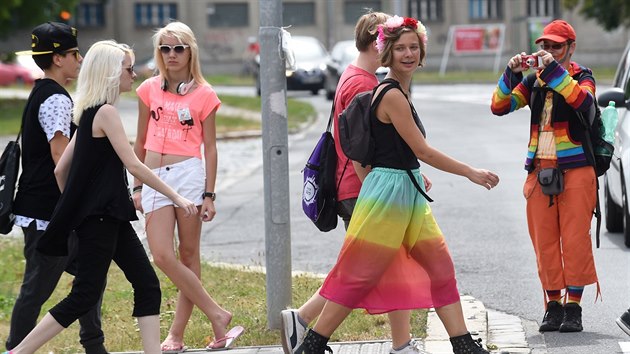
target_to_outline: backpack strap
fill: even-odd
[[[407,96],[402,89],[400,85],[396,80],[390,79],[385,79],[378,85],[373,89],[373,95],[379,87],[384,84],[387,85],[381,90],[374,100],[370,108],[370,117],[376,118],[375,114],[375,110],[378,105],[381,101],[386,92],[394,88],[396,88],[400,90],[407,99]],[[406,168],[405,171],[406,171],[414,186],[421,195],[429,202],[433,202],[433,199],[428,196],[426,192],[423,191],[419,184],[417,180],[410,169]],[[402,144],[399,139],[395,139],[395,143],[397,151],[400,157],[404,155]],[[415,109],[409,100],[408,102],[413,114],[415,113]]]
[[[592,124],[597,124],[594,120],[596,115],[593,108],[597,103],[595,95],[593,95],[593,104],[589,110],[589,115],[587,119],[581,111],[575,111],[584,129],[584,134],[585,144],[583,144],[585,152],[592,165],[596,178],[596,207],[593,213],[596,218],[596,247],[600,248],[601,213],[599,193],[599,181],[595,164],[594,146],[591,140],[591,130]],[[585,73],[583,70],[575,79],[579,81]]]
[[[330,133],[331,133],[332,129],[333,118],[335,110],[336,94],[333,100],[326,131]],[[351,159],[347,158],[345,163],[344,164],[344,168],[337,184],[336,191],[339,189],[341,182],[347,168],[347,166],[350,160]],[[362,74],[354,74],[345,79],[338,88],[342,88],[343,86],[350,78],[361,75]]]

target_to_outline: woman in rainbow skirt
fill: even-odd
[[[449,335],[455,354],[474,353],[488,353],[468,332],[464,319],[452,260],[444,238],[433,216],[427,201],[416,189],[407,170],[411,171],[419,186],[423,186],[418,159],[440,170],[462,176],[488,189],[498,185],[499,177],[488,170],[474,168],[450,157],[428,144],[419,118],[409,98],[409,92],[412,76],[426,56],[427,33],[425,27],[417,19],[395,16],[379,27],[376,45],[382,65],[390,68],[386,83],[379,87],[374,96],[389,85],[394,85],[394,89],[388,90],[375,110],[375,118],[371,121],[375,144],[375,154],[370,172],[365,177],[337,264],[328,275],[319,294],[328,300],[314,327],[309,330],[297,353],[321,354],[330,349],[327,345],[328,339],[354,308],[363,308],[374,314],[400,310],[434,307]]]

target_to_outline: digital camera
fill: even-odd
[[[529,67],[536,69],[542,66],[543,66],[542,57],[533,55],[524,55],[520,57],[522,60],[521,65],[524,69],[531,68]]]

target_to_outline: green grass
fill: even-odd
[[[16,99],[0,99],[0,112],[2,112],[2,118],[0,118],[0,135],[16,135],[19,131],[21,121],[22,113],[26,100]]]
[[[15,135],[18,133],[21,120],[22,111],[24,107],[26,100],[20,99],[0,99],[0,111],[3,112],[0,122],[0,135]],[[287,99],[288,125],[289,132],[296,132],[301,125],[307,122],[314,120],[317,114],[315,110],[310,104],[293,99]],[[216,122],[216,128],[218,133],[249,130],[261,130],[261,120],[253,120],[242,117],[225,116],[221,114],[221,109],[219,109]],[[223,105],[259,112],[261,103],[260,97],[249,97],[226,95],[219,95]],[[128,98],[136,98],[135,93],[126,93]]]
[[[247,268],[236,269],[205,264],[202,267],[202,284],[219,304],[234,314],[232,324],[245,326],[246,332],[238,341],[236,346],[278,345],[280,341],[279,331],[267,329],[265,275]],[[120,270],[113,264],[110,270],[102,310],[102,320],[108,351],[141,350],[141,344],[136,324],[131,315],[133,300],[132,288]],[[21,240],[0,237],[0,342],[4,343],[8,334],[11,311],[22,279],[24,264],[21,252],[23,247]],[[332,337],[331,341],[347,341],[385,339],[390,339],[390,331],[386,315],[370,316],[361,311],[354,311]],[[202,348],[212,339],[211,324],[199,310],[195,309],[186,331],[185,342],[190,348]],[[162,295],[161,336],[165,338],[173,317],[177,293],[175,286],[156,268],[161,283]],[[40,350],[42,353],[54,350],[56,354],[73,353],[83,350],[78,341],[78,323],[74,323]],[[322,279],[302,275],[293,278],[293,305],[298,306],[306,301],[321,285]],[[71,278],[66,274],[62,278],[51,298],[43,307],[43,311],[48,310],[68,293],[71,286]],[[412,312],[412,334],[417,337],[426,337],[426,310]]]

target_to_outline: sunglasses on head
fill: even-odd
[[[62,53],[64,56],[68,54],[73,54],[75,56],[76,60],[79,60],[80,55],[80,51],[77,47],[77,49],[72,49],[62,52]]]
[[[554,50],[558,50],[569,44],[568,42],[564,42],[566,43],[562,43],[546,44],[544,43],[540,45],[541,49],[546,50],[552,49]]]
[[[184,53],[185,49],[191,47],[188,45],[172,45],[174,46],[162,44],[158,47],[161,53],[165,54],[169,54],[174,49],[175,53],[180,54]]]

